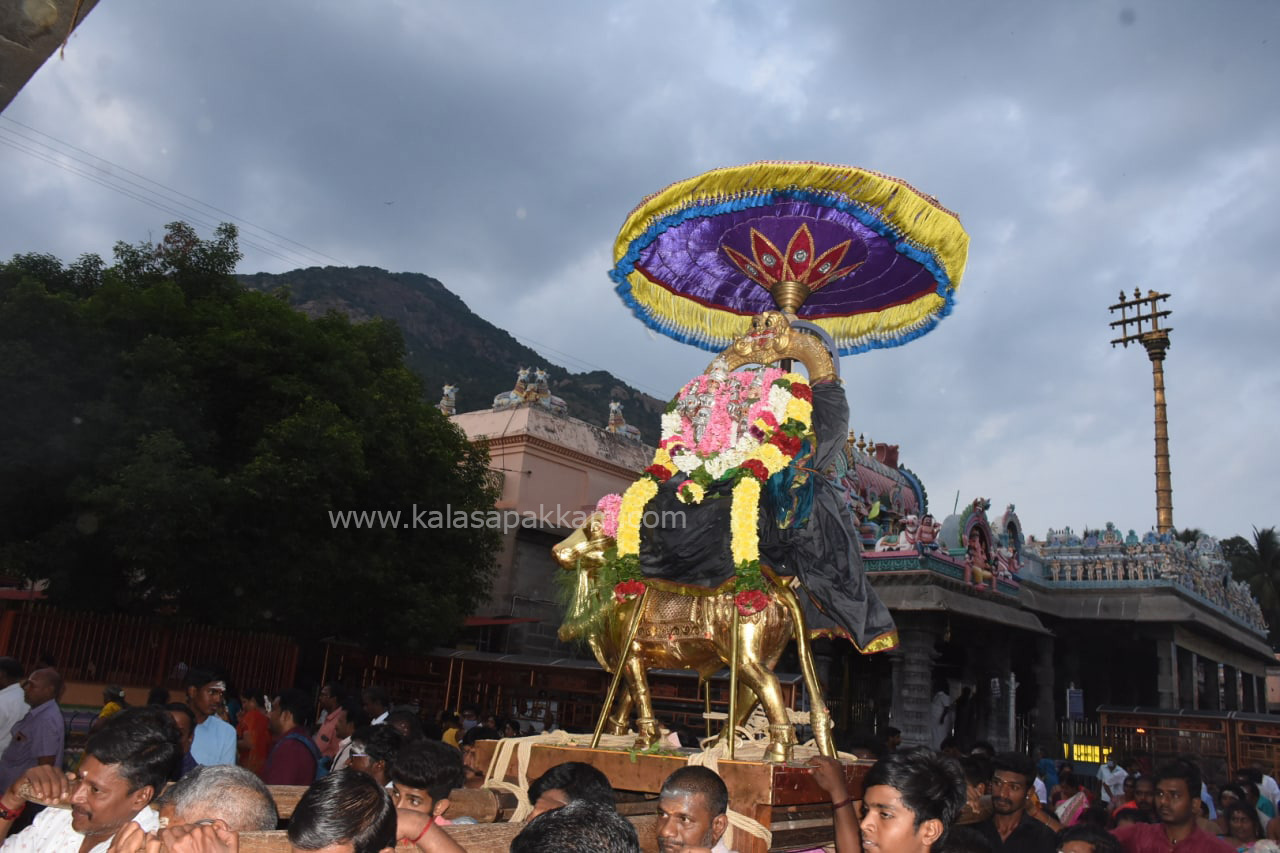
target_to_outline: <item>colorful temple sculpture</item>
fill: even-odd
[[[621,435],[626,438],[637,442],[641,441],[641,433],[638,428],[627,423],[622,411],[622,402],[612,401],[609,404],[609,417],[605,428],[607,432]]]
[[[494,411],[502,411],[531,405],[540,407],[557,414],[567,414],[567,406],[562,398],[552,395],[549,388],[548,375],[543,369],[520,367],[517,373],[517,381],[512,390],[498,395],[494,398],[493,407]]]
[[[1139,538],[1132,529],[1123,537],[1111,521],[1102,530],[1084,530],[1083,535],[1074,534],[1070,527],[1049,531],[1044,542],[1031,541],[1028,546],[1044,567],[1053,584],[1111,584],[1127,582],[1178,587],[1218,610],[1224,612],[1251,630],[1265,633],[1267,629],[1260,606],[1245,582],[1232,579],[1230,566],[1217,539],[1203,535],[1193,544],[1185,544],[1169,535],[1151,531]]]
[[[458,386],[450,384],[445,384],[442,389],[442,396],[440,400],[437,404],[437,409],[448,418],[457,413],[457,396]]]

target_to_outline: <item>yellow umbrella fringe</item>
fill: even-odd
[[[708,308],[654,283],[638,271],[628,277],[634,299],[650,314],[666,326],[685,336],[724,346],[746,332],[750,324],[750,315],[734,315],[721,309]],[[945,300],[933,292],[908,303],[873,312],[844,317],[816,319],[815,323],[830,332],[841,348],[856,347],[872,340],[890,341],[898,339],[923,325],[942,310]]]
[[[646,199],[627,219],[619,233],[614,250],[615,264],[626,253],[631,244],[659,219],[689,207],[720,203],[754,193],[791,189],[835,193],[875,211],[887,223],[910,235],[909,243],[932,253],[954,286],[958,285],[967,261],[968,238],[956,215],[902,181],[862,169],[815,163],[762,162],[716,170],[674,184]]]

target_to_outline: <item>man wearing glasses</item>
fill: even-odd
[[[974,826],[987,839],[994,853],[1056,853],[1055,832],[1027,812],[1028,800],[1035,775],[1034,764],[1025,756],[1014,753],[1000,753],[992,759],[993,776],[990,786],[991,801],[994,813],[991,818]]]

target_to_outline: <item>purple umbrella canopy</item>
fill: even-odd
[[[808,163],[768,162],[717,170],[673,185],[645,200],[626,220],[615,244],[613,277],[622,298],[645,324],[674,338],[716,352],[745,331],[753,315],[780,307],[829,331],[842,355],[901,344],[932,329],[951,309],[967,256],[968,237],[955,214],[897,179],[850,167]]]

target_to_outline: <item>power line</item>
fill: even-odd
[[[214,228],[219,224],[197,216],[187,215],[165,203],[168,200],[148,197],[111,183],[102,176],[83,171],[51,157],[43,151],[32,149],[0,135],[0,143],[36,159],[49,164],[134,200],[181,219],[184,218],[192,220],[194,224],[209,228]],[[247,238],[242,238],[240,242],[256,250],[276,258],[286,263],[295,262],[278,253]]]
[[[331,261],[340,266],[347,266],[339,259],[238,216],[144,175],[9,117],[0,115],[0,119],[91,159],[87,162],[13,129],[0,126],[0,143],[43,162],[172,216],[194,220],[193,224],[214,229],[219,223],[211,219],[210,215],[186,202],[192,203],[249,228],[262,232],[266,237],[240,232],[239,243],[287,264],[320,265],[315,258]],[[529,345],[562,357],[588,371],[612,372],[603,367],[524,336],[512,335]],[[626,377],[617,378],[660,399],[666,399],[661,391]],[[103,175],[100,163],[113,170],[135,177],[138,181],[110,173]],[[159,192],[137,181],[160,188]],[[76,168],[61,158],[84,167]],[[288,243],[302,250],[290,248]]]
[[[612,373],[608,369],[524,336],[508,332],[513,337],[520,341],[548,352],[554,353],[590,371],[597,370],[611,374],[637,388],[645,391],[657,399],[662,400],[668,399],[668,395],[651,387],[621,375]]]
[[[4,131],[28,144],[91,169],[99,170],[103,164],[111,169],[134,177],[163,191],[161,192],[119,175],[111,174],[107,183],[96,182],[141,202],[139,197],[117,187],[112,180],[134,187],[137,191],[159,199],[165,204],[183,208],[198,216],[210,217],[210,213],[198,210],[180,199],[185,199],[203,208],[249,228],[258,231],[263,235],[247,234],[246,244],[258,250],[264,250],[263,243],[273,245],[277,251],[266,253],[287,263],[298,263],[301,259],[301,265],[324,265],[324,259],[342,265],[341,260],[237,216],[223,209],[175,189],[128,168],[59,139],[30,126],[1,115],[5,122],[15,125],[89,158],[96,162],[85,161],[11,128],[0,127]],[[89,176],[69,168],[62,163],[45,161],[83,177]],[[185,215],[169,208],[160,208],[179,216]],[[287,253],[295,258],[284,257],[279,253]],[[301,252],[287,244],[300,248]]]
[[[158,200],[141,195],[119,186],[112,184],[98,175],[82,171],[50,157],[43,152],[31,149],[0,135],[0,144],[4,145],[106,188],[146,205],[179,218],[185,218],[183,213]],[[286,263],[295,262],[278,253],[247,238],[242,238],[240,242]],[[210,228],[216,227],[217,223],[204,220],[194,217],[186,217],[193,219],[195,224]]]

